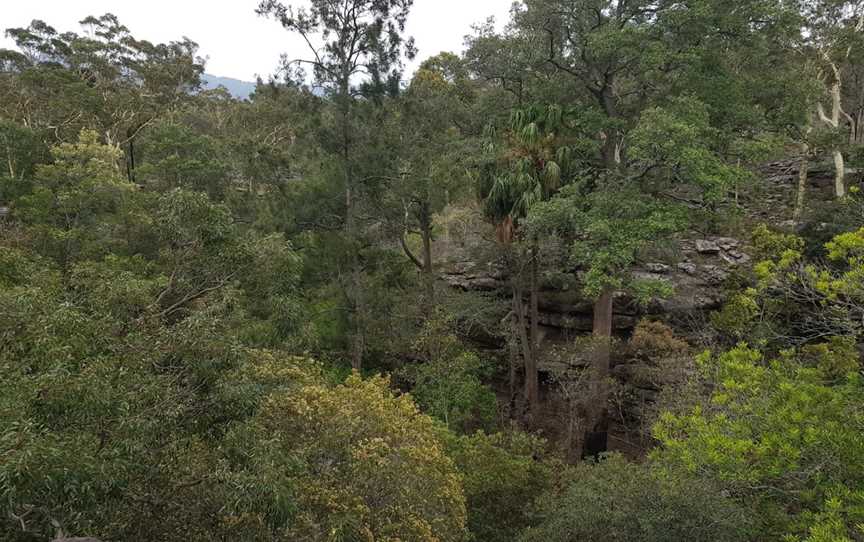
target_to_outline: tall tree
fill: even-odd
[[[361,233],[358,222],[358,200],[364,180],[357,172],[357,131],[355,126],[357,98],[375,99],[397,90],[401,75],[400,70],[403,56],[414,57],[413,41],[402,36],[413,0],[313,0],[308,8],[299,8],[274,0],[263,0],[256,11],[261,15],[274,18],[287,30],[300,36],[308,46],[311,57],[304,59],[284,58],[285,69],[290,72],[306,64],[312,67],[315,85],[324,89],[336,107],[335,137],[328,149],[338,160],[342,175],[344,194],[343,230],[350,246],[349,263],[350,283],[345,290],[351,303],[352,331],[351,363],[356,370],[361,368],[366,347],[364,329],[368,318],[359,243]]]
[[[564,135],[568,119],[562,107],[554,106],[537,106],[514,110],[498,161],[498,166],[487,171],[481,181],[480,194],[484,201],[484,211],[496,227],[498,239],[506,248],[516,239],[518,227],[534,205],[549,198],[561,185],[563,171],[570,166],[570,149],[565,143]],[[525,371],[525,397],[532,414],[536,414],[539,401],[539,382],[537,362],[539,346],[539,238],[535,235],[527,239],[529,276],[529,322],[524,321],[526,314],[522,298],[521,273],[512,268],[513,312],[522,346]]]
[[[400,242],[407,257],[421,271],[424,294],[424,312],[429,315],[435,303],[435,266],[433,260],[434,218],[459,192],[466,183],[467,156],[473,149],[469,140],[473,93],[461,60],[451,53],[443,53],[424,62],[412,79],[411,84],[396,103],[390,118],[392,145],[397,155],[394,165],[393,180],[388,191],[397,210]],[[414,232],[419,233],[422,248],[419,256],[415,255],[405,236]]]

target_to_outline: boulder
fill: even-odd
[[[716,242],[712,240],[695,240],[695,248],[698,253],[703,255],[708,254],[712,255],[719,254],[721,250],[721,246]]]
[[[668,274],[670,271],[670,266],[665,264],[659,263],[647,263],[644,267],[648,272],[656,274]]]
[[[689,275],[695,275],[697,270],[697,266],[692,263],[687,262],[683,263],[679,263],[677,266],[678,270],[679,270]]]

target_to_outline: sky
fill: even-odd
[[[81,31],[78,21],[89,15],[99,15],[109,12],[115,14],[136,38],[157,42],[165,42],[188,37],[200,45],[200,55],[207,59],[206,73],[254,82],[256,75],[266,79],[277,67],[280,54],[286,53],[292,58],[304,58],[306,53],[302,41],[288,34],[277,22],[255,15],[256,0],[0,0],[0,34],[7,28],[27,26],[32,19],[41,19],[60,31]],[[410,74],[419,62],[442,51],[462,52],[464,36],[470,32],[472,25],[494,15],[499,23],[506,22],[512,0],[415,0],[406,31],[407,35],[414,37],[419,51],[418,58],[407,67]],[[14,45],[8,38],[0,35],[0,48]],[[286,0],[287,4],[298,0]]]

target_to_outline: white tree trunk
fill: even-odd
[[[820,103],[818,107],[818,112],[820,120],[829,127],[834,130],[839,130],[841,126],[841,115],[848,116],[842,109],[841,84],[839,70],[836,65],[832,65],[834,72],[834,79],[831,85],[830,91],[831,97],[831,116],[829,117]],[[832,151],[835,169],[835,197],[840,198],[845,197],[846,193],[845,180],[845,163],[842,150],[835,147]]]
[[[843,155],[840,150],[835,149],[833,152],[833,156],[835,168],[835,195],[838,199],[846,196],[845,173],[845,164]]]

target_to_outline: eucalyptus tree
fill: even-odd
[[[827,111],[821,99],[816,107],[821,124],[833,135],[830,145],[835,171],[835,196],[840,199],[847,194],[844,147],[850,143],[855,143],[858,138],[860,119],[850,115],[844,102],[849,99],[848,93],[844,93],[843,86],[864,50],[864,2],[857,0],[821,0],[814,2],[804,2],[803,7],[807,23],[806,31],[809,46],[812,50],[819,69],[819,79],[824,87],[829,105]]]
[[[361,234],[358,215],[359,197],[366,179],[358,173],[359,130],[356,125],[359,98],[373,101],[398,90],[403,56],[414,58],[414,40],[403,38],[404,26],[414,0],[313,0],[308,7],[298,7],[275,0],[263,0],[256,10],[260,15],[274,18],[289,32],[299,35],[308,46],[308,58],[282,58],[287,73],[295,73],[304,66],[311,66],[315,85],[322,89],[336,107],[336,120],[332,136],[324,138],[323,145],[338,161],[341,172],[344,195],[343,231],[351,248],[348,255],[350,279],[344,288],[351,305],[353,335],[351,351],[352,367],[361,368],[366,346],[364,330],[368,318],[363,284],[360,240]]]
[[[60,32],[42,21],[34,21],[28,27],[7,29],[7,33],[14,41],[18,50],[1,50],[0,58],[5,59],[2,90],[5,104],[3,115],[29,127],[46,132],[56,141],[72,140],[82,128],[95,129],[106,144],[122,148],[128,177],[133,181],[136,155],[134,145],[143,130],[190,99],[191,93],[199,88],[204,62],[196,56],[198,45],[188,39],[159,44],[137,39],[111,13],[98,17],[90,16],[81,21],[84,33]]]
[[[677,205],[664,202],[642,192],[625,177],[610,178],[598,188],[592,187],[594,179],[583,177],[564,187],[556,197],[535,206],[531,211],[528,228],[535,235],[554,235],[565,241],[568,246],[565,267],[578,269],[583,295],[594,302],[592,331],[594,340],[587,394],[584,405],[586,431],[575,455],[592,455],[606,450],[608,435],[608,414],[606,405],[609,394],[608,380],[610,376],[611,340],[613,333],[613,301],[619,294],[626,293],[645,304],[654,297],[668,294],[672,288],[665,282],[645,279],[633,274],[632,269],[644,252],[683,229],[687,215]]]

